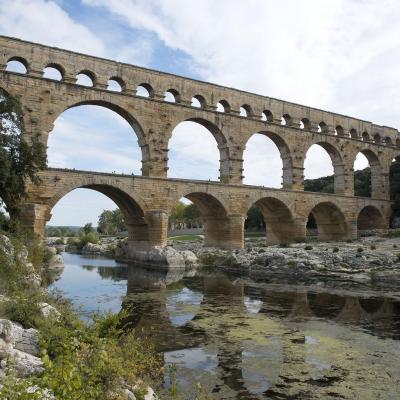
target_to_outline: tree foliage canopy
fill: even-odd
[[[33,136],[29,142],[23,139],[23,134],[22,111],[18,98],[8,95],[0,89],[0,198],[0,204],[13,216],[18,215],[18,208],[21,201],[26,195],[26,180],[29,179],[37,185],[40,181],[36,173],[46,168],[46,148],[40,141],[38,136]]]
[[[124,219],[124,217],[120,209],[113,210],[105,210],[99,215],[98,225],[97,229],[99,233],[106,235],[114,235],[118,233],[123,232],[127,230]]]

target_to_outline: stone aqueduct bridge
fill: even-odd
[[[23,110],[25,138],[38,134],[45,145],[58,116],[67,109],[81,105],[98,105],[113,110],[128,121],[137,135],[142,154],[142,177],[70,170],[49,169],[42,173],[42,185],[29,187],[29,198],[22,210],[24,224],[43,236],[45,223],[50,219],[52,207],[65,195],[76,188],[89,188],[99,191],[115,201],[124,214],[128,225],[130,245],[135,246],[164,246],[167,238],[168,217],[174,204],[184,195],[199,207],[205,223],[205,244],[228,248],[239,248],[243,246],[244,219],[249,208],[255,203],[260,207],[266,220],[268,244],[305,240],[308,215],[312,212],[318,224],[318,232],[321,240],[337,240],[357,237],[357,229],[382,228],[388,225],[391,205],[389,198],[389,170],[392,159],[400,153],[400,135],[397,130],[341,115],[191,79],[6,37],[0,37],[0,87],[6,92],[20,97]],[[174,128],[182,121],[193,121],[203,125],[214,135],[220,154],[220,182],[199,181],[167,178],[168,162],[168,144]],[[270,138],[279,149],[283,164],[282,189],[273,189],[243,185],[243,152],[247,142],[254,133],[261,133]],[[303,192],[303,175],[305,155],[312,144],[319,144],[329,153],[334,167],[335,195]],[[360,151],[368,158],[371,168],[372,198],[354,197],[353,167],[356,156]],[[27,68],[25,74],[6,71],[6,66],[9,61],[19,61]],[[42,73],[47,66],[55,68],[63,75],[60,81],[44,78]],[[76,84],[76,76],[82,72],[92,79],[93,86],[89,87]],[[109,80],[117,81],[122,91],[117,92],[107,89]],[[144,87],[149,93],[148,97],[136,95],[138,86]],[[164,101],[166,91],[173,95],[175,102]],[[217,102],[225,108],[223,112],[217,111]],[[197,106],[192,105],[192,98],[197,99]],[[245,110],[245,115],[240,114],[240,108]]]

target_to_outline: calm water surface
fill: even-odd
[[[92,311],[119,311],[123,308],[129,310],[131,326],[154,341],[158,350],[163,353],[166,365],[175,365],[176,378],[183,392],[190,398],[195,383],[200,383],[203,391],[219,399],[283,399],[287,398],[312,399],[325,398],[400,399],[400,296],[383,297],[382,294],[333,291],[329,292],[297,286],[272,285],[248,282],[217,272],[202,273],[158,272],[139,267],[119,264],[112,260],[64,253],[65,269],[60,279],[53,286],[60,289],[80,307],[84,316],[89,316]],[[167,391],[170,381],[167,367],[163,383]]]

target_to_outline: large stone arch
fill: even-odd
[[[318,239],[321,241],[339,241],[351,238],[351,230],[344,214],[336,204],[330,201],[323,201],[314,205],[312,209],[309,211],[308,215],[312,214],[314,217],[317,225],[318,233]]]
[[[147,221],[146,210],[141,200],[134,199],[133,197],[124,190],[115,186],[100,181],[98,182],[83,182],[75,184],[66,185],[51,198],[48,200],[47,205],[48,209],[47,220],[51,219],[51,211],[53,208],[62,198],[76,189],[89,189],[101,193],[112,200],[119,208],[123,214],[128,231],[128,240],[136,242],[147,242],[150,240],[149,233],[149,222]]]
[[[345,194],[346,190],[345,173],[345,169],[343,157],[341,153],[337,147],[330,143],[325,141],[315,141],[310,144],[305,153],[304,162],[308,151],[313,145],[318,145],[324,149],[330,157],[332,164],[334,172],[334,194]]]
[[[282,162],[282,189],[292,189],[294,181],[293,162],[291,151],[284,137],[278,133],[273,132],[269,130],[267,131],[259,131],[252,134],[247,138],[246,143],[256,134],[260,134],[269,138],[275,144],[279,151]]]
[[[298,234],[296,224],[290,207],[281,200],[274,197],[261,197],[254,202],[251,206],[255,205],[259,208],[263,216],[266,226],[266,244],[270,245],[286,243],[291,243],[298,239]]]
[[[176,129],[179,124],[186,122],[193,122],[198,124],[202,126],[208,130],[214,138],[219,152],[219,178],[221,182],[229,182],[230,168],[230,152],[227,140],[224,134],[220,128],[213,122],[203,117],[199,116],[193,116],[191,117],[183,118],[176,120],[171,129],[167,138],[168,142],[168,149],[170,146],[170,142],[173,135],[173,131]]]
[[[385,229],[387,226],[385,219],[379,209],[371,205],[368,205],[361,209],[362,210],[358,213],[357,222],[357,230],[359,231],[364,230]]]
[[[109,95],[107,100],[101,98],[101,96],[93,96],[89,100],[86,95],[84,99],[79,98],[82,96],[72,96],[72,100],[54,105],[55,111],[49,116],[47,116],[47,122],[42,127],[42,138],[44,144],[48,146],[48,138],[54,127],[54,123],[65,111],[83,106],[98,106],[113,112],[117,114],[125,120],[129,124],[132,129],[133,134],[137,137],[138,143],[141,149],[142,176],[150,176],[150,171],[147,167],[152,157],[150,146],[149,134],[145,130],[145,124],[140,119],[140,117],[135,116],[123,106],[120,105],[110,100]]]
[[[170,211],[180,198],[184,197],[194,203],[199,210],[201,216],[204,224],[204,245],[216,247],[229,248],[231,240],[231,229],[229,215],[226,207],[221,199],[211,194],[198,191],[188,191],[180,193],[180,197],[175,199],[170,205]]]

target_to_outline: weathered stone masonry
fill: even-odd
[[[144,247],[166,244],[168,216],[174,203],[185,195],[198,206],[205,221],[206,244],[229,248],[243,247],[243,225],[247,211],[255,202],[262,209],[267,226],[269,244],[305,240],[307,216],[312,212],[317,220],[320,240],[350,239],[357,235],[357,228],[382,228],[388,225],[390,210],[388,174],[392,159],[399,154],[400,136],[398,130],[337,114],[191,79],[6,37],[0,37],[0,86],[4,91],[20,97],[24,113],[25,138],[38,134],[45,144],[58,116],[69,108],[86,104],[99,105],[115,111],[128,121],[137,135],[142,152],[142,177],[69,170],[49,169],[42,173],[43,181],[41,187],[29,186],[29,199],[23,207],[24,225],[43,235],[45,223],[50,219],[52,208],[61,197],[78,187],[87,187],[103,193],[115,201],[124,213],[128,225],[130,242],[133,246]],[[208,128],[216,140],[220,153],[220,182],[207,182],[167,178],[168,162],[168,144],[174,128],[182,121],[195,121]],[[243,185],[243,152],[247,142],[254,133],[261,133],[272,139],[279,149],[283,163],[282,189],[272,189]],[[335,177],[335,195],[303,192],[303,175],[305,155],[312,144],[320,144],[331,156]],[[360,151],[368,158],[372,173],[372,198],[354,198],[353,168],[355,157]],[[5,71],[7,63],[13,60],[20,61],[27,69],[26,75]],[[43,78],[43,70],[49,66],[58,69],[62,76],[61,81]],[[82,72],[91,78],[94,86],[88,87],[76,84],[76,76]],[[120,84],[121,92],[108,90],[107,85],[110,78]],[[149,98],[136,95],[138,86],[145,87],[149,93]],[[175,102],[167,102],[164,98],[166,91],[173,95]],[[224,106],[224,113],[216,110],[217,102]],[[200,107],[192,106],[193,97],[199,101]],[[246,110],[246,116],[240,115],[240,108]]]

